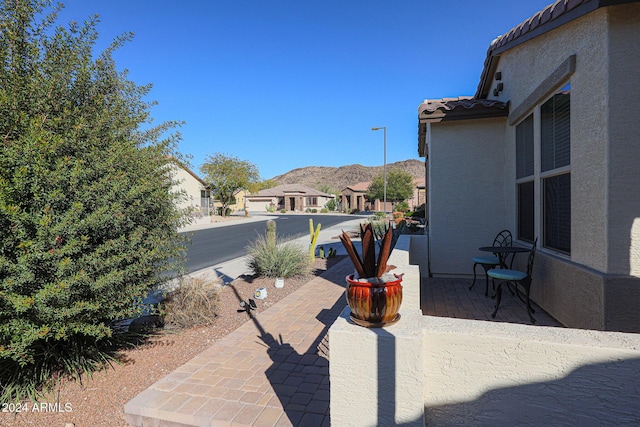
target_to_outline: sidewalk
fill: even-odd
[[[251,214],[247,217],[240,215],[233,215],[226,217],[215,216],[198,218],[194,218],[191,223],[179,229],[179,232],[186,232],[219,227],[232,225],[236,225],[242,223],[248,223],[262,221],[266,221],[274,217],[274,215],[262,214]]]

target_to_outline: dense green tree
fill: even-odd
[[[413,177],[409,173],[399,169],[393,169],[387,172],[387,177],[386,200],[392,202],[399,202],[408,199],[413,193]],[[373,178],[368,188],[367,197],[371,200],[384,200],[384,184],[383,173]]]
[[[3,398],[17,398],[21,387],[35,387],[47,377],[91,370],[105,361],[100,345],[113,334],[112,321],[135,316],[141,309],[137,303],[181,265],[185,244],[177,232],[182,216],[175,202],[180,195],[171,192],[170,159],[175,155],[176,133],[165,136],[177,123],[149,127],[151,103],[142,100],[149,94],[150,86],[138,86],[117,70],[111,54],[131,37],[118,37],[105,52],[95,56],[93,50],[97,36],[95,16],[81,25],[73,22],[65,27],[56,25],[56,10],[50,9],[50,1],[40,0],[0,0],[0,233],[0,384]]]
[[[222,204],[222,215],[224,216],[228,206],[232,203],[236,190],[248,188],[259,180],[259,175],[257,167],[248,161],[244,161],[232,156],[217,153],[206,157],[204,164],[199,168],[204,177],[204,181],[212,187],[216,199]]]
[[[248,187],[249,192],[253,194],[254,194],[262,190],[271,188],[275,187],[279,185],[278,182],[272,179],[267,179],[269,180],[266,180],[250,184]]]

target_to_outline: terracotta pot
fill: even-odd
[[[401,315],[398,312],[402,302],[402,276],[395,275],[396,280],[384,283],[377,284],[353,280],[353,275],[346,276],[347,287],[346,296],[348,304],[351,310],[351,320],[356,324],[367,327],[382,327],[390,325],[398,321]]]

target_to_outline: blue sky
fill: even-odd
[[[417,158],[417,106],[425,99],[475,94],[489,42],[550,4],[554,0],[461,0],[435,1],[327,0],[312,2],[297,0],[182,0],[63,0],[65,7],[58,22],[83,21],[93,14],[100,15],[98,51],[103,50],[116,36],[131,31],[135,38],[114,55],[119,69],[129,69],[129,78],[139,84],[153,84],[150,99],[158,102],[151,112],[156,123],[172,120],[184,121],[180,151],[192,156],[192,167],[196,173],[208,154],[223,153],[255,164],[264,180],[296,168],[308,166],[383,165],[383,131],[374,132],[370,128],[387,126],[387,163]]]

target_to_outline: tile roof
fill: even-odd
[[[504,34],[493,40],[489,47],[478,87],[474,98],[486,98],[487,96],[500,53],[563,25],[601,7],[612,6],[627,3],[634,3],[640,0],[557,0]]]
[[[494,51],[539,28],[559,18],[579,6],[588,3],[592,3],[595,7],[598,1],[594,0],[557,0],[555,3],[551,4],[531,17],[515,27],[503,35],[495,39],[491,44],[490,49]]]
[[[508,104],[497,100],[479,99],[471,97],[459,97],[455,98],[446,98],[435,100],[425,100],[418,108],[418,114],[420,119],[426,119],[429,121],[439,121],[456,120],[476,118],[499,117],[508,116]]]
[[[350,189],[354,191],[363,192],[367,192],[370,184],[370,182],[359,182],[355,184],[347,186],[345,189]]]
[[[426,137],[426,122],[433,122],[453,120],[508,116],[509,104],[487,99],[493,77],[498,65],[500,53],[543,34],[601,7],[612,6],[620,4],[640,2],[640,0],[558,0],[504,34],[493,40],[489,47],[476,94],[472,97],[445,98],[440,100],[425,100],[418,108],[418,151],[420,156],[424,156],[424,144]]]
[[[287,194],[294,193],[301,193],[307,196],[322,196],[331,198],[334,196],[304,185],[298,184],[284,184],[278,186],[267,189],[261,190],[255,195],[252,197],[282,197]]]

